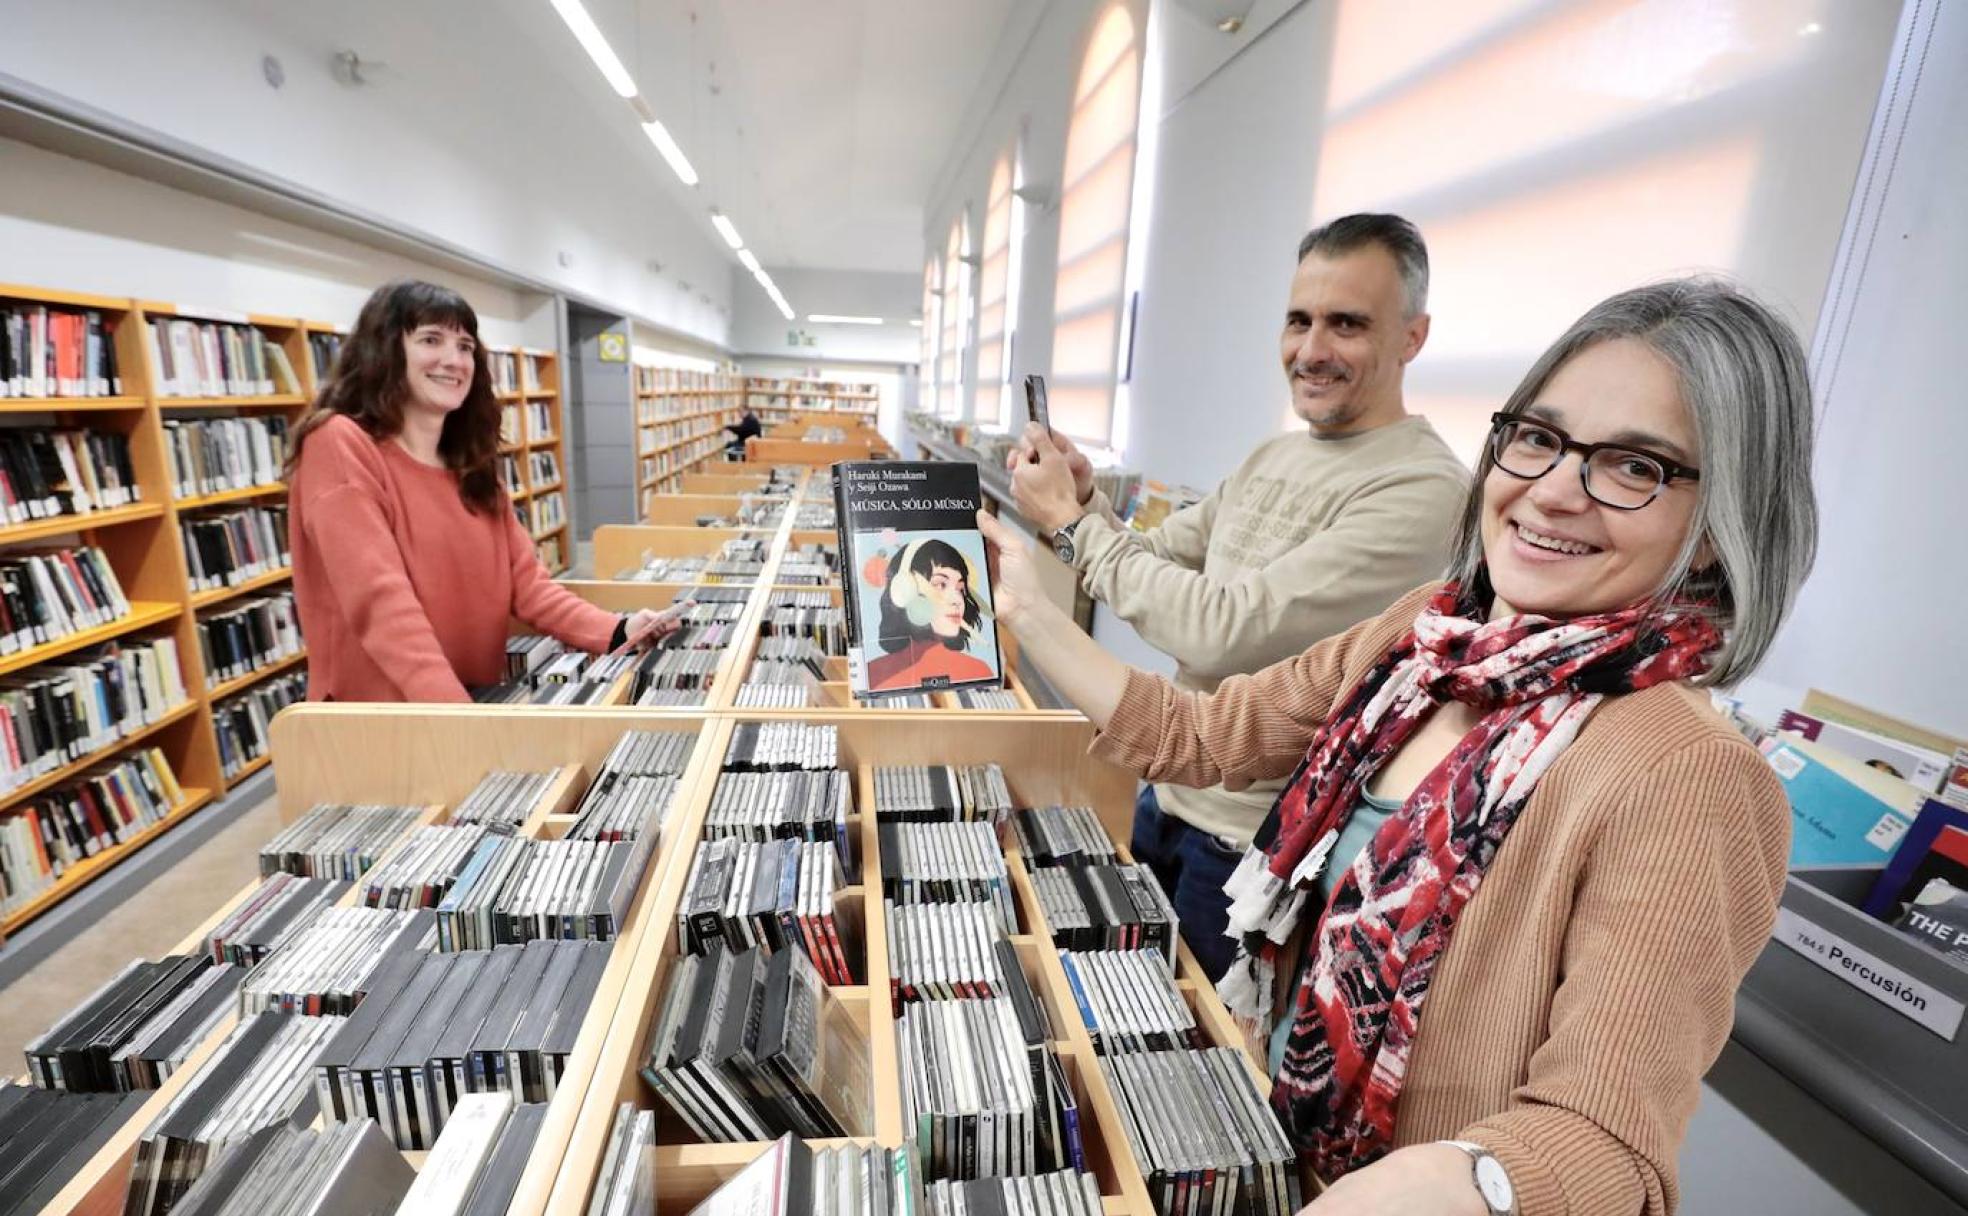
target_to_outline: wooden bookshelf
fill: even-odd
[[[718,462],[729,437],[723,427],[738,420],[743,402],[742,384],[736,376],[720,373],[641,366],[634,368],[635,425],[638,510],[655,495],[678,491],[682,477]]]
[[[752,376],[744,381],[744,397],[765,423],[788,422],[801,413],[820,413],[873,420],[879,410],[880,394],[875,385],[868,383],[847,383],[824,380],[787,379]]]
[[[203,311],[184,305],[138,302],[145,384],[160,427],[159,471],[163,485],[169,490],[169,452],[160,429],[169,419],[208,420],[219,417],[262,417],[277,413],[287,420],[290,436],[320,388],[326,369],[316,367],[310,335],[336,331],[328,325],[299,318]],[[182,317],[253,326],[284,354],[298,382],[298,392],[197,398],[165,395],[154,332],[162,322]],[[225,611],[253,595],[278,591],[291,585],[292,569],[284,566],[225,586],[184,592],[187,609],[179,650],[187,665],[198,664],[196,694],[205,703],[214,754],[213,785],[228,790],[258,771],[250,761],[227,778],[218,758],[218,729],[213,715],[221,700],[248,690],[252,682],[219,681],[203,672],[196,630],[199,614]],[[183,550],[182,522],[208,510],[281,507],[286,503],[286,484],[277,483],[170,501],[167,528],[178,550],[179,578],[189,580],[190,558]],[[187,687],[195,687],[188,673]]]
[[[487,355],[511,360],[513,389],[497,391],[507,424],[502,431],[501,453],[512,456],[519,478],[508,487],[520,509],[521,525],[534,540],[536,550],[552,574],[567,571],[574,547],[566,446],[566,416],[562,406],[560,360],[556,352],[526,347],[491,347]],[[551,470],[535,470],[536,458],[551,458]],[[552,504],[558,502],[558,515],[553,514]]]

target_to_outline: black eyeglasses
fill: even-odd
[[[1597,502],[1618,510],[1638,510],[1653,501],[1667,484],[1675,480],[1699,480],[1699,470],[1650,451],[1617,444],[1590,444],[1577,442],[1559,427],[1517,414],[1501,412],[1492,415],[1491,450],[1495,466],[1507,474],[1525,480],[1537,480],[1555,468],[1569,452],[1581,453],[1580,477],[1586,493]]]

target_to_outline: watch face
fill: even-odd
[[[1475,1178],[1479,1189],[1489,1206],[1494,1210],[1508,1212],[1514,1205],[1514,1193],[1506,1172],[1500,1162],[1492,1157],[1485,1156],[1478,1159],[1475,1166]]]

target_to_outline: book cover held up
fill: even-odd
[[[1003,686],[1003,670],[984,541],[974,519],[982,501],[977,467],[966,462],[843,462],[833,467],[851,689],[857,698],[878,698],[931,691]]]

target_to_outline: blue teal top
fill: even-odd
[[[1379,797],[1363,790],[1360,801],[1338,838],[1323,870],[1315,883],[1312,897],[1323,912],[1339,875],[1350,867],[1389,816],[1403,805],[1403,801]],[[1293,1020],[1293,1008],[1288,1006],[1280,1011],[1268,1043],[1268,1075],[1275,1077],[1280,1070]],[[1296,994],[1306,959],[1301,955],[1294,965],[1294,980],[1287,992]]]

